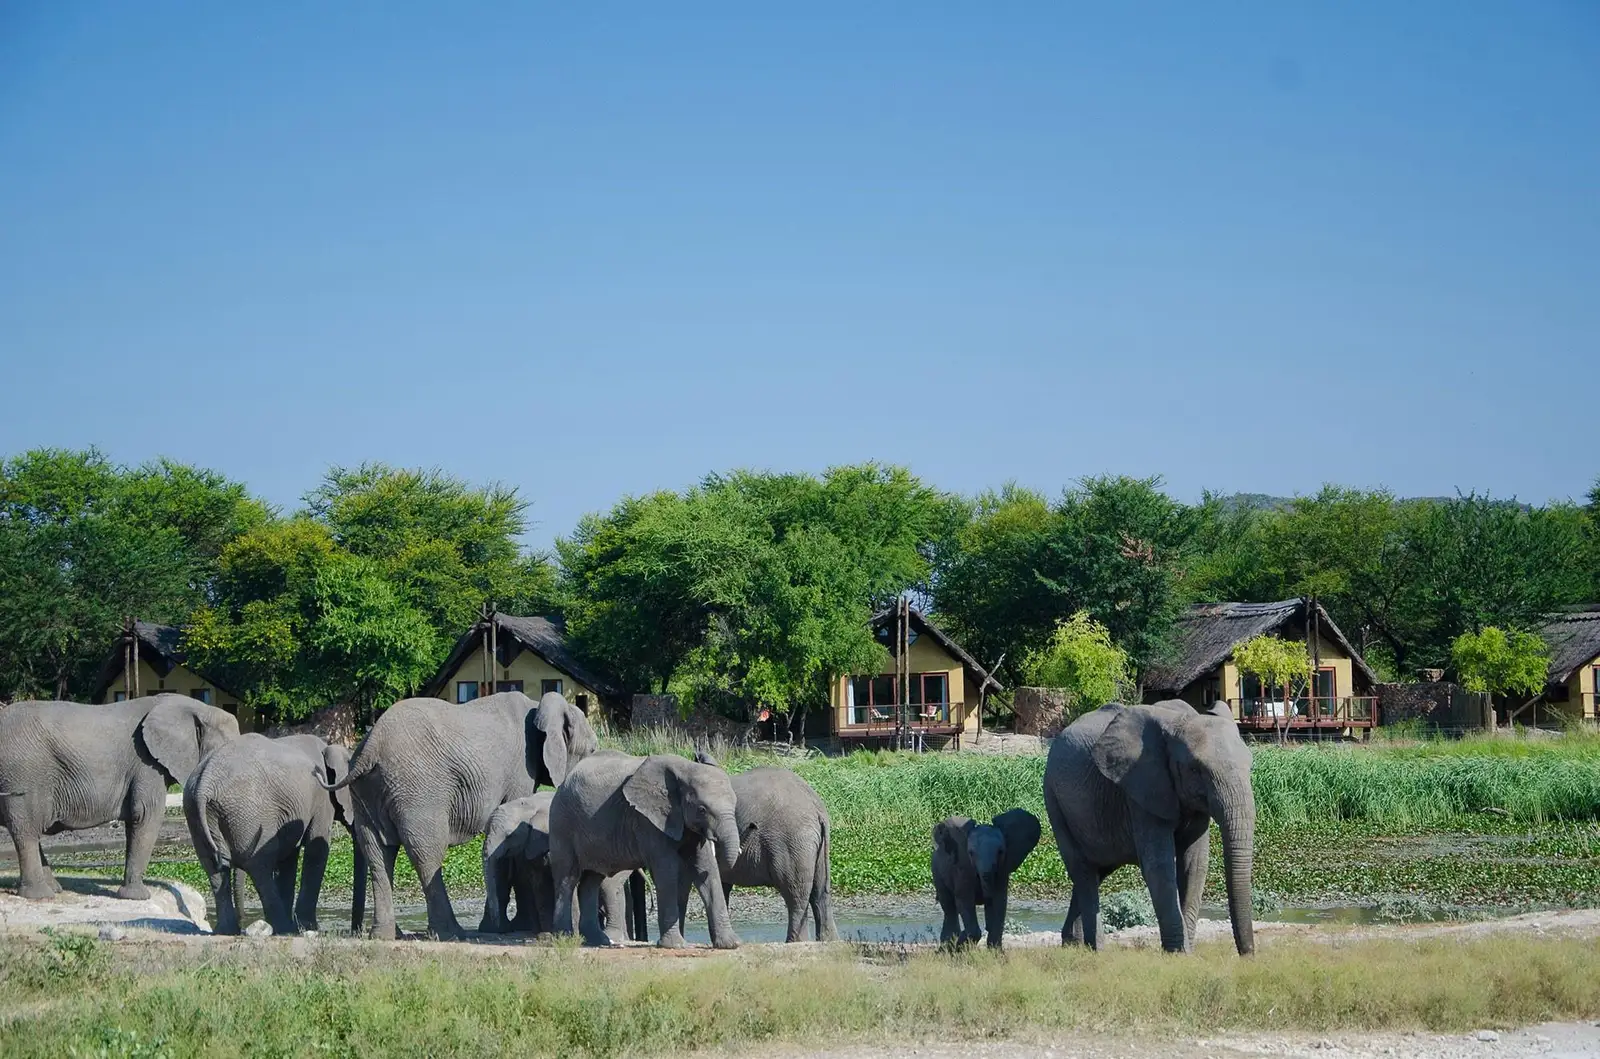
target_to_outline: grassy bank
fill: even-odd
[[[695,959],[604,959],[562,948],[528,950],[513,958],[492,960],[443,946],[311,945],[297,957],[283,944],[188,947],[101,946],[89,937],[7,942],[0,950],[0,1056],[95,1054],[177,1057],[244,1054],[434,1056],[501,1054],[610,1056],[685,1051],[700,1047],[751,1048],[774,1042],[908,1040],[936,1032],[940,1039],[987,1039],[1067,1031],[1181,1034],[1222,1030],[1470,1029],[1600,1017],[1600,999],[1591,986],[1600,948],[1594,941],[1513,939],[1270,945],[1246,961],[1217,946],[1180,960],[1147,951],[1018,950],[1001,956],[845,949],[809,957],[768,951]]]
[[[1591,904],[1600,898],[1600,738],[1571,736],[1547,741],[1492,739],[1429,743],[1414,746],[1257,748],[1254,780],[1258,809],[1257,885],[1292,903],[1363,898],[1381,894],[1414,894],[1431,900],[1470,904]],[[933,823],[954,812],[985,818],[1019,804],[1043,817],[1043,756],[858,753],[836,758],[789,758],[721,748],[718,757],[734,772],[767,762],[791,766],[817,790],[833,817],[833,883],[843,893],[887,894],[926,890],[930,885],[929,853]],[[1064,870],[1047,830],[1044,840],[1016,877],[1023,892],[1054,896],[1064,894]],[[477,842],[453,849],[446,863],[446,882],[463,891],[482,888]],[[349,843],[340,841],[330,867],[329,886],[349,885]],[[684,752],[686,744],[654,738],[628,740],[621,745],[634,752]],[[204,885],[193,862],[156,864],[154,871]],[[1107,882],[1111,888],[1138,886],[1137,874],[1124,870]],[[409,890],[417,885],[403,856],[396,881]],[[1213,857],[1213,888],[1220,887],[1220,854]]]

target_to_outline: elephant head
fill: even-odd
[[[645,759],[623,785],[623,795],[631,807],[675,842],[681,842],[687,833],[715,843],[719,870],[728,874],[739,858],[741,847],[735,812],[736,800],[728,775],[720,768],[694,762],[676,755],[655,755]]]
[[[1176,826],[1184,815],[1203,814],[1218,822],[1222,838],[1229,909],[1237,950],[1243,955],[1253,951],[1252,897],[1253,838],[1256,812],[1250,775],[1253,758],[1224,702],[1202,713],[1181,700],[1169,700],[1149,706],[1121,707],[1091,750],[1097,769],[1120,789],[1132,805],[1157,820]]]
[[[341,744],[327,744],[323,750],[322,755],[327,784],[334,785],[350,773],[350,751]],[[353,800],[349,786],[345,786],[329,792],[334,805],[336,818],[348,828],[355,826]]]
[[[562,784],[571,766],[598,750],[598,740],[585,715],[569,703],[559,692],[548,692],[542,696],[536,709],[529,714],[527,755],[530,774],[534,776],[537,785],[548,784],[554,788]]]
[[[183,784],[204,757],[218,747],[239,737],[238,723],[233,715],[189,697],[176,694],[155,695],[155,701],[138,726],[137,735],[145,750],[170,783]]]
[[[1006,886],[1007,881],[1036,846],[1041,834],[1040,822],[1034,814],[1019,808],[997,815],[991,824],[979,824],[972,827],[966,837],[967,850],[986,894],[996,894]]]

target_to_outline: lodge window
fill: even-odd
[[[897,678],[893,675],[853,676],[847,685],[848,724],[875,724],[892,723],[895,718],[895,708],[899,699]],[[947,672],[911,673],[908,686],[911,723],[946,723],[949,718],[949,677]]]
[[[575,706],[582,712],[587,714],[589,707],[589,695],[580,693],[575,698]]]
[[[479,682],[475,681],[456,681],[456,704],[468,703],[478,697]]]
[[[196,688],[190,690],[189,696],[201,702],[209,705],[213,703],[212,691],[207,688]]]
[[[522,692],[524,689],[524,681],[520,680],[504,680],[495,682],[495,692]]]
[[[560,694],[563,693],[563,681],[560,679],[545,679],[541,681],[541,695],[553,692]]]

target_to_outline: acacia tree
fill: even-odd
[[[1297,680],[1302,688],[1310,681],[1312,662],[1306,642],[1287,640],[1268,634],[1261,634],[1238,645],[1233,650],[1234,661],[1241,673],[1255,676],[1261,684],[1264,694],[1272,687],[1282,687],[1283,701],[1277,729],[1280,744],[1285,742],[1290,709],[1291,691]]]
[[[1548,647],[1540,637],[1531,633],[1488,626],[1479,631],[1460,634],[1452,643],[1451,654],[1460,684],[1466,690],[1498,697],[1510,695],[1537,696],[1546,686],[1549,661]]]
[[[60,698],[87,695],[97,666],[116,639],[128,614],[158,622],[179,622],[208,595],[217,557],[228,541],[271,517],[267,507],[219,474],[164,460],[132,468],[119,466],[97,451],[40,450],[28,452],[0,464],[0,699],[40,694]]]

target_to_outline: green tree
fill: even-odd
[[[1047,644],[1026,659],[1024,670],[1030,685],[1067,689],[1071,697],[1068,707],[1068,717],[1094,709],[1125,696],[1133,681],[1127,653],[1113,642],[1109,631],[1081,610],[1069,620],[1059,623]]]
[[[1252,675],[1258,679],[1266,696],[1273,689],[1281,689],[1283,700],[1278,729],[1279,741],[1284,743],[1289,715],[1289,703],[1297,683],[1301,689],[1310,681],[1312,661],[1305,641],[1286,640],[1269,634],[1263,634],[1237,645],[1233,652],[1234,661],[1241,673]]]
[[[1542,692],[1546,684],[1549,659],[1548,647],[1536,634],[1514,630],[1508,631],[1488,625],[1479,631],[1462,633],[1452,641],[1451,655],[1460,685],[1468,691],[1489,693],[1496,696],[1513,695],[1533,696]]]
[[[179,622],[207,596],[218,553],[235,536],[271,517],[266,506],[248,496],[244,487],[217,474],[165,460],[135,468],[119,467],[93,449],[84,451],[34,450],[0,464],[0,697],[87,695],[97,666],[114,643],[128,614],[159,622]]]

